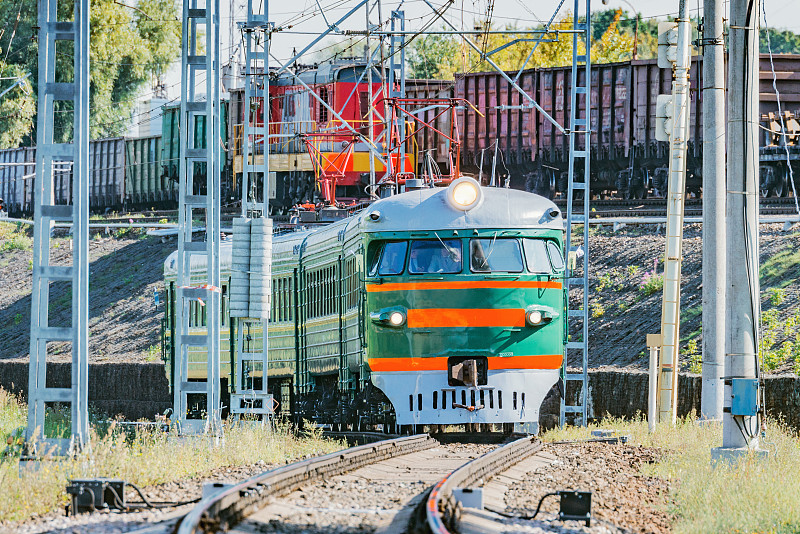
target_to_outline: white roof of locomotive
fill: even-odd
[[[421,231],[474,228],[496,228],[525,229],[538,228],[564,230],[561,212],[553,202],[544,197],[515,189],[490,187],[482,187],[483,201],[479,206],[467,211],[457,210],[446,202],[447,188],[426,188],[392,196],[375,202],[362,213],[361,229],[366,232],[401,231]],[[371,219],[370,214],[378,210],[382,216],[376,221]],[[554,218],[546,214],[555,209],[559,214]]]
[[[446,201],[447,188],[426,188],[396,195],[377,201],[354,217],[360,219],[361,229],[366,232],[401,231],[422,231],[473,228],[508,229],[537,228],[563,230],[563,222],[561,213],[553,202],[541,196],[513,189],[482,187],[484,198],[479,206],[468,211],[454,209]],[[273,252],[291,249],[312,234],[332,229],[328,226],[317,229],[295,232],[274,237],[273,242]],[[232,238],[220,242],[220,268],[223,273],[231,270],[232,262]],[[164,262],[164,277],[175,277],[177,273],[177,251],[173,251]],[[206,255],[192,253],[190,273],[203,273],[206,269]],[[379,221],[374,221],[368,216],[378,210],[381,214]],[[554,209],[559,213],[555,218],[546,214]],[[344,220],[330,226],[340,226],[348,223]]]

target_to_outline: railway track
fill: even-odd
[[[443,434],[438,441],[425,433],[359,445],[345,450],[287,465],[261,474],[239,484],[226,487],[204,499],[188,512],[177,512],[160,523],[138,530],[139,534],[228,532],[239,534],[259,532],[376,532],[447,533],[460,518],[462,509],[453,496],[453,487],[479,484],[540,450],[541,444],[533,438],[526,437],[498,447],[497,440],[509,439],[501,434]],[[351,441],[361,442],[384,436],[359,433],[336,434]]]
[[[592,201],[592,218],[641,217],[662,217],[666,215],[666,201],[662,198],[650,198],[646,199],[605,199]],[[92,221],[98,223],[123,224],[131,222],[143,224],[150,223],[177,223],[178,215],[178,210],[156,210],[143,212],[132,212]],[[761,198],[760,215],[767,216],[793,215],[797,213],[794,198],[789,197],[783,198]],[[698,217],[702,215],[702,199],[687,199],[684,216],[689,217]],[[233,218],[239,215],[239,208],[228,207],[223,209],[221,216],[222,225],[231,225]],[[276,216],[272,218],[277,225],[288,223],[288,216]],[[555,203],[562,211],[566,211],[566,199],[555,199]],[[576,214],[582,214],[580,207],[576,206]]]

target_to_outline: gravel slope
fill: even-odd
[[[160,238],[140,237],[134,230],[119,237],[99,233],[89,243],[90,262],[90,337],[89,342],[90,362],[116,362],[154,361],[160,358],[160,328],[163,315],[163,304],[156,310],[153,297],[154,290],[162,290],[163,261],[176,246],[176,241],[162,243]],[[29,347],[32,248],[7,250],[2,247],[9,240],[0,238],[0,313],[0,360],[27,359]],[[50,326],[68,326],[71,319],[70,304],[71,293],[67,283],[53,283],[51,289]],[[51,263],[55,265],[69,265],[71,261],[71,240],[61,231],[54,241]],[[68,343],[51,344],[50,361],[69,361]]]
[[[590,244],[591,281],[590,308],[594,316],[590,323],[590,366],[594,368],[611,367],[646,368],[645,339],[647,333],[657,333],[660,327],[661,291],[647,295],[640,289],[645,272],[653,270],[654,262],[658,260],[657,273],[663,272],[664,234],[655,225],[622,228],[615,233],[608,229],[593,229]],[[153,290],[162,290],[163,261],[176,246],[176,240],[163,242],[156,238],[141,238],[134,232],[121,237],[101,234],[90,242],[91,269],[90,290],[90,359],[95,362],[150,361],[157,359],[163,306],[156,311],[153,301]],[[0,360],[27,358],[30,318],[31,250],[1,251],[0,254],[0,325]],[[681,336],[685,343],[692,338],[701,348],[702,246],[700,225],[690,225],[685,230],[683,272]],[[795,312],[800,301],[800,266],[790,264],[786,270],[762,281],[762,304],[764,311],[773,307],[768,298],[768,287],[783,286],[787,298],[777,307],[783,317]],[[797,226],[786,232],[781,225],[762,225],[760,252],[762,264],[779,254],[800,249],[800,233]],[[52,295],[58,303],[53,324],[68,320],[69,299],[63,288],[55,288]],[[63,232],[53,252],[54,263],[64,264],[69,258],[69,241]],[[778,372],[793,371],[794,363],[788,362],[774,370]],[[7,236],[0,232],[0,250],[7,241]],[[54,354],[52,360],[67,359],[67,355]]]

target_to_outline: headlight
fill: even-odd
[[[535,305],[526,308],[525,315],[525,322],[528,326],[535,327],[541,326],[549,323],[555,319],[559,314],[552,309],[545,306]]]
[[[447,191],[447,202],[454,208],[466,211],[474,208],[479,205],[483,197],[480,185],[476,180],[468,177],[461,177],[451,183]]]
[[[543,317],[542,313],[538,310],[529,311],[526,315],[526,319],[529,325],[538,325],[542,323]]]
[[[393,307],[375,311],[370,313],[370,318],[373,323],[381,326],[397,328],[404,326],[406,323],[406,309],[399,307]]]
[[[398,311],[395,311],[390,314],[389,318],[389,322],[394,326],[400,326],[404,323],[405,319],[404,314]]]

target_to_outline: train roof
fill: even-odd
[[[361,60],[339,60],[341,61],[323,63],[316,66],[299,72],[296,76],[309,85],[337,82],[356,82],[366,68],[366,63]],[[271,83],[278,86],[293,86],[298,85],[294,74],[287,72],[283,72],[278,78]],[[380,76],[380,71],[374,66],[374,76]],[[363,79],[365,84],[366,78]]]
[[[563,222],[561,212],[552,201],[544,197],[515,189],[491,187],[481,187],[484,199],[480,205],[468,211],[464,211],[451,207],[446,200],[447,188],[425,188],[392,196],[375,202],[362,213],[361,229],[366,232],[401,231],[422,231],[471,228],[537,228],[563,230]],[[380,211],[380,217],[376,221],[369,215]],[[549,215],[555,209],[558,215],[554,217]]]
[[[472,228],[504,229],[528,229],[533,228],[563,230],[563,222],[561,213],[553,202],[541,196],[509,188],[482,187],[483,202],[467,212],[453,208],[446,201],[447,188],[427,188],[399,194],[377,201],[360,213],[332,224],[314,229],[287,233],[273,237],[273,253],[290,251],[294,254],[301,254],[303,242],[331,238],[352,224],[358,224],[363,232],[406,231],[423,231]],[[220,242],[220,272],[230,271],[232,267],[232,240],[230,237]],[[191,274],[200,274],[206,271],[206,255],[192,253],[190,270]],[[173,251],[164,262],[164,276],[171,279],[177,275],[177,251]],[[380,211],[380,218],[376,221],[369,216]],[[554,217],[549,215],[554,209],[558,214]]]
[[[294,251],[294,246],[302,242],[305,238],[316,230],[303,230],[274,236],[272,247],[274,253],[278,253],[286,251]],[[232,237],[228,237],[220,242],[220,272],[229,272],[232,268]],[[207,259],[205,254],[192,254],[190,257],[190,270],[191,274],[200,274],[206,272]],[[178,251],[174,250],[164,261],[164,277],[177,277],[177,265]]]

